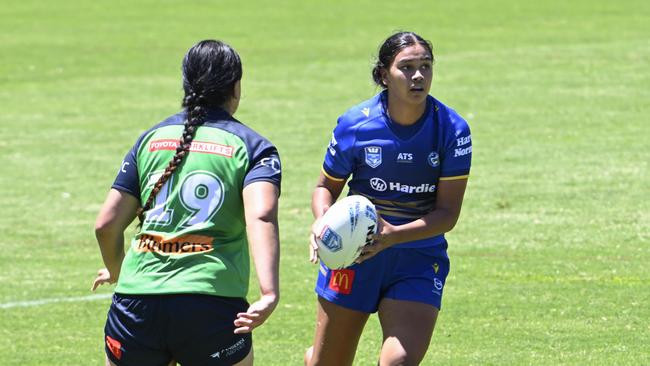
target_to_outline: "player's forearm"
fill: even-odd
[[[244,187],[243,194],[247,235],[262,295],[275,297],[276,301],[279,296],[279,240],[278,205],[279,189],[273,184],[266,182],[257,182]]]
[[[114,232],[106,228],[96,228],[95,233],[100,249],[103,261],[105,266],[108,270],[112,278],[117,279],[119,276],[121,265],[125,255],[124,248],[124,239],[123,232]]]
[[[423,239],[438,235],[443,234],[452,230],[457,222],[459,216],[459,212],[455,212],[444,208],[440,208],[433,211],[419,219],[406,224],[393,227],[394,244],[396,244]]]
[[[321,186],[317,186],[314,190],[312,197],[312,202],[311,206],[313,215],[316,219],[323,215],[325,207],[329,207],[335,202],[339,195],[335,196],[328,188]]]
[[[279,299],[279,235],[278,230],[277,217],[269,219],[258,218],[247,224],[247,228],[251,251],[256,270],[261,293],[262,295],[275,297],[276,301]]]

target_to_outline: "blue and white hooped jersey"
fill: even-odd
[[[323,167],[324,174],[332,180],[345,181],[351,176],[349,183],[349,194],[361,194],[372,201],[383,218],[391,224],[399,225],[418,219],[434,209],[439,180],[465,179],[469,175],[472,151],[471,136],[468,123],[453,110],[432,97],[428,95],[426,112],[414,128],[419,130],[406,139],[400,138],[395,131],[398,127],[391,122],[386,111],[386,91],[350,109],[339,118],[325,156]],[[447,249],[444,235],[401,244],[400,247],[426,247],[439,245]]]

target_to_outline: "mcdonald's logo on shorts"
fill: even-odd
[[[347,269],[343,269],[339,270],[332,270],[328,288],[338,293],[347,295],[351,293],[353,283],[355,274],[354,270]]]

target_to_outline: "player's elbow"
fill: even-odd
[[[115,236],[117,232],[117,227],[113,221],[105,219],[101,217],[98,217],[95,223],[95,235],[97,239],[101,241],[103,239],[110,237]]]
[[[452,230],[456,225],[458,221],[460,212],[456,210],[444,209],[442,210],[445,212],[444,219],[445,217],[444,223],[443,232],[448,232]]]

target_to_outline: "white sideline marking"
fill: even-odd
[[[111,298],[113,294],[97,294],[93,295],[84,296],[76,297],[65,297],[44,299],[28,301],[24,301],[12,302],[0,304],[0,309],[5,309],[17,307],[25,307],[38,306],[52,303],[65,302],[76,302],[91,301]]]

